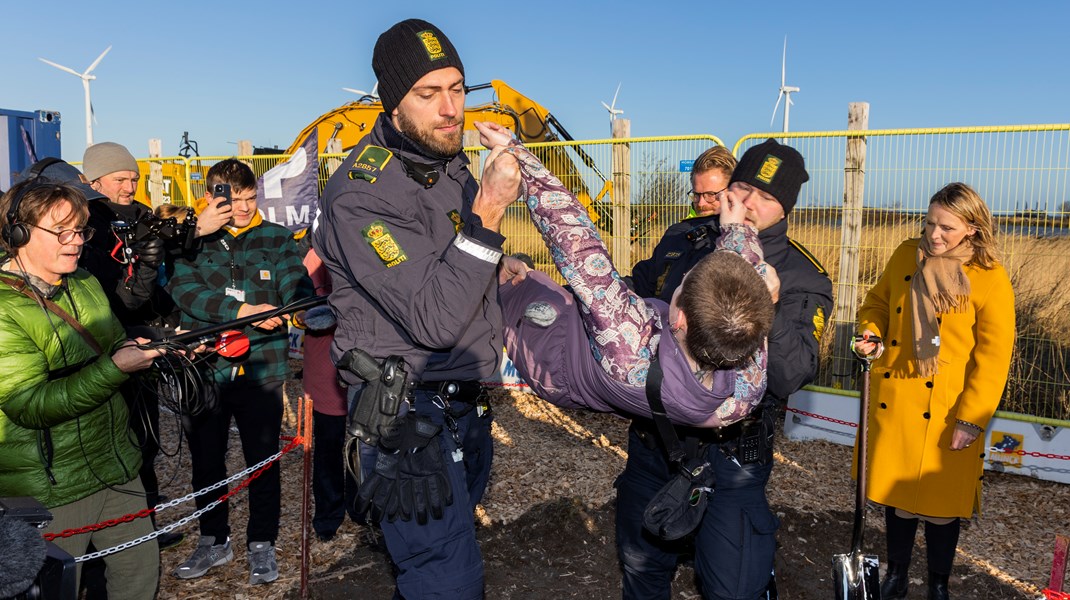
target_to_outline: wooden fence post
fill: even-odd
[[[463,131],[462,146],[465,148],[477,148],[483,146],[479,140],[480,136],[478,131],[470,130]],[[482,157],[477,153],[468,155],[470,159],[469,169],[473,177],[479,180],[482,174]]]
[[[150,203],[153,209],[169,200],[164,195],[164,189],[162,170],[162,164],[157,160],[150,161],[150,171],[148,184],[148,188]],[[149,157],[153,159],[158,159],[162,154],[162,139],[154,138],[149,140]]]
[[[630,145],[626,143],[614,143],[612,149],[612,178],[613,182],[612,197],[612,239],[610,245],[611,259],[620,272],[630,272],[632,265],[630,231],[632,218],[631,211],[631,198]],[[626,139],[630,137],[630,119],[616,119],[611,122],[613,139]]]
[[[338,154],[342,153],[342,145],[341,141],[336,137],[329,140],[325,148],[325,153],[330,154]],[[342,163],[342,159],[334,158],[329,158],[326,163],[327,177],[332,176]]]
[[[856,364],[851,347],[857,317],[860,267],[859,262],[863,217],[863,205],[867,141],[865,137],[849,137],[846,143],[844,201],[842,218],[839,275],[836,283],[834,316],[835,330],[832,371],[834,382],[844,389],[853,389],[856,370]],[[868,130],[869,103],[849,103],[848,130]]]

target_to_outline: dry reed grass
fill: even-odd
[[[1057,292],[1070,274],[1070,238],[1040,238],[1000,232],[996,242],[1015,289],[1018,332],[1011,373],[1001,410],[1070,422],[1070,321],[1062,316],[1070,313],[1070,295]],[[922,226],[922,216],[888,211],[867,211],[864,216],[863,236],[858,248],[859,275],[856,284],[843,281],[840,273],[842,237],[838,210],[799,210],[792,214],[791,237],[806,247],[827,270],[834,283],[834,294],[853,289],[856,307],[860,306],[868,289],[876,282],[895,248],[905,239],[918,236]],[[538,268],[561,281],[543,241],[532,225],[524,205],[518,204],[508,211],[501,231],[507,238],[505,248],[507,253],[524,253],[532,257]],[[853,328],[853,316],[839,320],[828,314],[826,333],[822,341],[822,371],[815,384],[854,389],[854,361],[844,343],[837,343],[838,336],[828,331]],[[632,244],[627,267],[620,270],[627,275],[635,262],[651,255],[663,231],[683,214],[679,206],[645,205],[634,212],[657,213],[648,232]],[[604,240],[611,248],[609,232],[601,231]]]

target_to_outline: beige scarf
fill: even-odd
[[[938,256],[933,255],[927,238],[922,235],[917,252],[917,268],[911,283],[911,300],[913,312],[914,349],[918,372],[925,378],[937,374],[940,339],[940,333],[937,315],[964,308],[970,293],[970,282],[963,269],[963,265],[973,257],[974,251],[970,238],[964,238],[959,245]]]

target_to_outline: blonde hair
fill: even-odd
[[[154,211],[156,216],[162,219],[174,217],[178,223],[183,223],[187,217],[188,211],[186,207],[176,205],[167,203],[165,203],[158,206]]]
[[[690,178],[692,187],[694,186],[695,178],[707,172],[716,170],[722,172],[726,179],[730,179],[737,164],[737,160],[728,149],[722,146],[715,146],[703,152],[695,161],[693,165]]]
[[[965,183],[955,182],[947,185],[931,197],[929,205],[937,204],[961,219],[969,226],[973,227],[975,232],[970,241],[974,251],[973,258],[968,262],[985,269],[992,269],[998,261],[998,255],[994,235],[993,217],[986,203],[975,190]]]

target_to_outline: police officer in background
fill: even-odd
[[[703,452],[716,471],[716,480],[703,521],[695,533],[695,565],[704,600],[775,598],[775,585],[771,579],[779,522],[770,510],[764,491],[772,469],[772,450],[777,402],[784,403],[790,395],[815,377],[819,363],[819,344],[826,316],[832,308],[832,286],[825,270],[802,246],[788,238],[787,216],[795,204],[802,184],[809,179],[802,156],[795,150],[771,139],[749,149],[739,161],[723,194],[747,206],[747,221],[757,226],[767,261],[776,269],[782,283],[769,339],[768,389],[762,405],[752,413],[750,425],[712,430],[677,428],[679,435],[695,456]],[[634,419],[629,430],[628,463],[618,482],[616,527],[618,550],[623,572],[623,599],[668,599],[681,545],[660,539],[643,529],[643,512],[655,493],[674,476],[651,420]],[[712,251],[719,232],[716,215],[685,220],[691,226],[670,228],[649,259],[639,262],[633,270],[633,286],[640,296],[670,299],[685,273],[704,255]],[[703,173],[691,178],[697,194]],[[740,447],[759,447],[757,454],[740,452]]]
[[[345,368],[352,353],[362,349],[380,364],[399,356],[410,383],[409,406],[398,422],[399,436],[383,436],[375,446],[361,444],[362,481],[357,507],[381,522],[386,546],[396,567],[398,596],[411,600],[426,598],[470,599],[483,597],[483,564],[475,536],[473,512],[487,485],[491,463],[490,416],[479,381],[496,371],[503,346],[496,274],[504,239],[497,231],[504,212],[502,198],[517,195],[520,173],[513,160],[484,172],[481,188],[467,169],[468,158],[461,152],[464,123],[464,68],[454,46],[437,26],[412,18],[394,25],[377,39],[372,60],[384,112],[328,182],[321,199],[320,212],[311,242],[330,272],[334,287],[329,301],[338,321],[331,353],[348,385],[351,405],[378,401],[369,397],[377,388]]]

